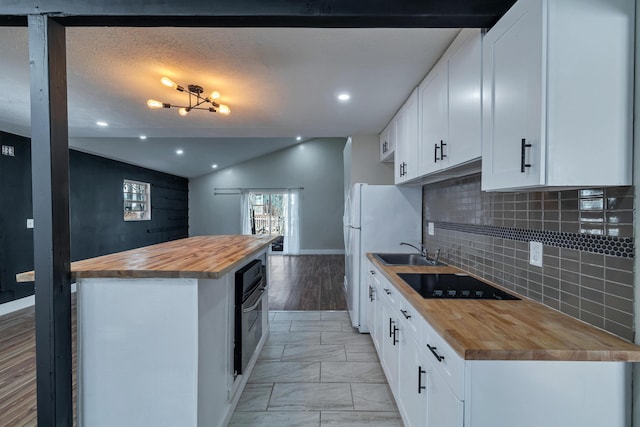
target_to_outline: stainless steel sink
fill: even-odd
[[[377,253],[373,255],[381,262],[386,265],[404,265],[427,266],[443,266],[447,264],[421,256],[420,254],[410,253]]]

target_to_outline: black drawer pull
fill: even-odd
[[[445,156],[446,157],[448,156],[444,154],[444,146],[448,145],[442,141],[444,140],[441,140],[440,145],[440,160],[444,160]]]
[[[391,295],[392,291],[391,293],[390,289],[387,288],[383,288],[383,289],[387,295]]]
[[[434,162],[437,162],[438,160],[438,144],[434,144]]]
[[[394,321],[393,332],[393,344],[394,346],[399,342],[397,338],[397,334],[399,330],[400,329],[396,326]]]
[[[394,332],[393,333],[392,327],[393,329],[393,323],[396,323],[391,319],[393,318],[389,318],[389,335],[390,339],[392,337]]]
[[[527,164],[525,161],[526,152],[526,148],[530,148],[533,144],[527,144],[525,138],[522,138],[521,143],[521,173],[524,173],[526,168],[532,167],[531,166],[531,164]]]
[[[408,314],[407,310],[403,310],[401,309],[400,311],[406,319],[410,319],[412,315]]]
[[[445,358],[445,357],[438,354],[436,350],[438,349],[435,347],[430,346],[432,345],[427,344],[427,346],[428,348],[438,361],[438,362],[442,362]]]
[[[426,370],[422,370],[421,366],[418,366],[418,394],[421,394],[421,391],[426,389],[426,386],[422,385],[422,374],[426,374]]]

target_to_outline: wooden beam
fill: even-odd
[[[34,262],[37,275],[35,282],[36,340],[37,394],[38,424],[44,426],[71,426],[73,421],[72,396],[71,311],[70,285],[69,172],[65,28],[48,17],[41,15],[32,15],[28,17],[31,100],[32,176],[34,232]]]
[[[90,2],[80,0],[3,0],[0,10],[0,16],[20,16],[45,13],[55,17],[66,26],[167,26],[213,27],[218,26],[251,27],[413,27],[486,28],[492,26],[511,6],[516,0],[490,0],[486,1],[468,0],[387,0],[365,1],[343,0],[220,0],[216,1],[196,0],[169,1],[163,0],[132,0],[125,2],[114,2],[110,0],[94,0]]]

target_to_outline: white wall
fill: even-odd
[[[312,139],[305,142],[190,181],[189,190],[189,212],[190,236],[200,235],[241,234],[240,213],[240,195],[214,195],[214,188],[290,188],[305,187],[301,192],[300,219],[300,246],[303,253],[341,252],[344,248],[342,226],[343,204],[343,148],[346,140],[339,138]]]

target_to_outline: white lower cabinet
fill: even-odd
[[[426,393],[428,402],[427,407],[426,426],[430,427],[434,426],[441,427],[459,427],[463,426],[464,414],[464,402],[456,396],[438,370],[430,363],[425,365],[426,375]]]
[[[382,358],[386,361],[382,365],[389,385],[395,396],[395,392],[398,388],[399,354],[398,335],[399,335],[398,320],[399,320],[395,314],[395,310],[393,306],[389,301],[385,300],[383,295],[382,310],[382,324],[384,328],[384,332],[381,340],[382,354]]]
[[[429,392],[427,389],[427,363],[423,353],[419,351],[418,344],[415,337],[408,333],[405,325],[401,323],[399,342],[400,346],[399,385],[397,393],[397,404],[406,427],[425,427],[427,424],[427,408]]]
[[[369,324],[382,366],[404,422],[407,427],[594,427],[627,427],[630,418],[631,364],[624,362],[557,361],[537,360],[465,360],[450,346],[404,297],[402,293],[384,277],[377,268],[370,264],[370,279],[376,296],[370,301],[376,314],[369,317]]]
[[[382,334],[382,324],[379,320],[383,314],[381,308],[381,302],[380,287],[378,283],[377,274],[375,270],[369,268],[369,273],[367,277],[368,290],[367,311],[367,321],[371,337],[377,350],[380,351],[381,345],[380,339]]]

